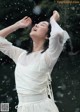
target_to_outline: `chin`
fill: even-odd
[[[30,37],[34,36],[34,33],[32,32],[30,32],[29,36],[30,34]]]
[[[31,38],[36,37],[37,37],[37,36],[36,32],[30,32],[30,34],[29,34]]]

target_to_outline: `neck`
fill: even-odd
[[[44,41],[33,41],[33,52],[42,50],[43,48]]]

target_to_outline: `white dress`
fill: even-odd
[[[15,75],[16,89],[18,96],[19,101],[17,109],[17,112],[59,112],[58,108],[55,103],[54,98],[49,87],[50,79],[50,75],[53,68],[63,48],[63,46],[66,41],[69,37],[68,33],[61,28],[55,21],[56,20],[52,20],[51,23],[51,35],[49,39],[49,48],[43,53],[40,51],[33,52],[29,54],[27,54],[27,51],[22,49],[15,46],[10,42],[4,38],[2,37],[0,37],[0,51],[4,53],[4,54],[8,56],[15,62],[16,66],[15,71]],[[49,94],[51,98],[48,98],[48,96]]]

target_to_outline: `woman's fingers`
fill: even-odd
[[[30,17],[26,16],[24,18],[17,22],[16,21],[16,25],[20,28],[24,28],[30,25],[31,25],[32,21]]]
[[[31,24],[32,22],[32,21],[30,17],[26,20],[29,21]]]
[[[26,16],[23,18],[24,20],[31,19],[30,17]]]
[[[28,18],[28,16],[26,16],[23,18],[24,20]]]
[[[22,19],[25,20],[27,22],[28,21],[32,22],[31,18],[27,16]]]
[[[58,12],[59,11],[54,10],[53,13],[52,18],[53,18],[57,21],[61,20],[60,19],[60,16]]]
[[[54,13],[58,13],[58,11],[54,10],[53,13],[54,15]]]

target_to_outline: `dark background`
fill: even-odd
[[[60,111],[61,112],[80,112],[80,2],[78,3],[58,3],[58,1],[54,0],[9,0],[0,0],[0,29],[2,29],[14,23],[20,19],[21,19],[26,15],[31,17],[33,21],[33,24],[37,23],[40,21],[44,20],[48,20],[51,15],[53,10],[57,10],[60,12],[61,18],[60,22],[59,23],[62,27],[63,29],[67,30],[71,38],[67,42],[64,47],[64,49],[55,66],[53,71],[52,72],[52,85],[54,93],[54,97],[57,105]],[[13,61],[9,58],[0,52],[0,103],[9,103],[10,107],[10,112],[16,112],[15,107],[16,104],[17,106],[18,100],[15,88],[14,73],[15,65]],[[26,41],[27,38],[28,40],[30,28],[24,28],[26,29],[21,29],[16,32],[13,33],[8,36],[7,39],[17,46],[25,49],[25,46],[27,46]],[[77,1],[79,0],[74,0]],[[72,0],[68,0],[70,1]]]

